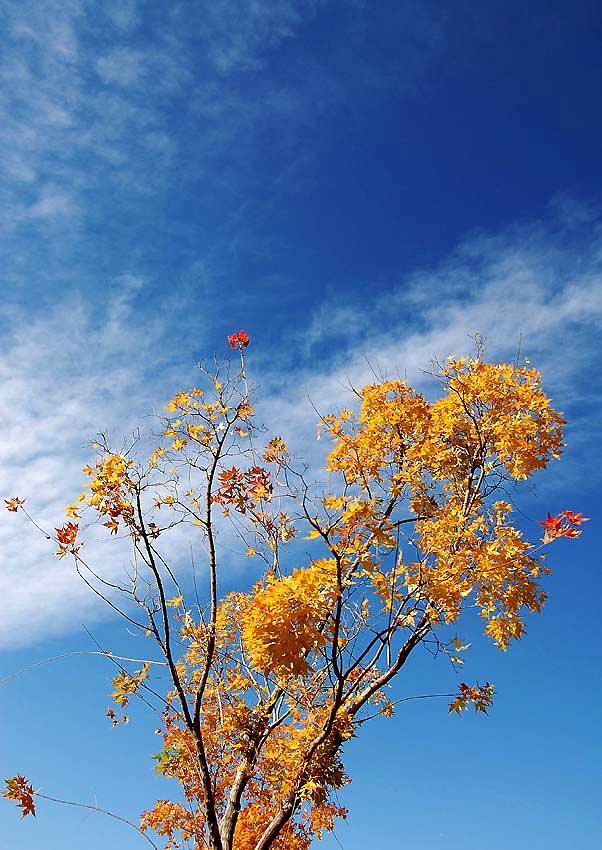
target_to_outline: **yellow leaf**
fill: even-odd
[[[181,594],[169,600],[168,600],[166,604],[170,607],[175,607],[173,608],[180,606],[183,602],[183,594],[182,596]]]

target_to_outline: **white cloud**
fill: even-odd
[[[347,51],[309,48],[304,32],[332,0],[218,0],[214,3],[106,2],[101,10],[80,0],[2,0],[3,41],[0,56],[0,150],[4,167],[0,185],[0,230],[11,240],[2,269],[2,282],[9,292],[69,285],[96,286],[96,269],[111,277],[125,264],[124,232],[136,232],[138,253],[147,255],[149,266],[156,264],[155,249],[167,230],[162,225],[167,208],[174,214],[167,229],[198,253],[184,258],[181,265],[202,258],[208,271],[226,278],[237,272],[241,256],[271,250],[270,238],[258,233],[260,223],[275,215],[282,197],[306,181],[315,154],[314,137],[320,118],[348,101],[356,108],[402,82],[404,97],[431,60],[438,41],[430,37],[429,14],[416,15],[414,0],[402,0],[394,22],[403,34],[399,52],[403,60],[403,73],[384,71],[363,47],[371,39],[371,8],[350,0],[341,6],[341,42],[350,39]],[[181,215],[183,190],[194,192],[190,215]],[[51,185],[53,197],[43,194]]]
[[[134,321],[134,302],[144,283],[141,277],[127,272],[114,283],[113,295],[102,314],[79,300],[59,300],[51,313],[33,320],[22,314],[6,314],[11,330],[0,343],[0,492],[2,498],[24,493],[37,520],[48,530],[64,522],[64,507],[81,491],[84,480],[80,469],[92,457],[89,443],[100,429],[114,435],[119,445],[157,404],[159,408],[171,389],[171,365],[156,355],[163,342],[164,322],[148,317],[137,327]],[[74,574],[72,564],[52,557],[52,547],[18,516],[2,511],[0,518],[0,595],[4,612],[0,625],[0,646],[16,645],[69,628],[83,615],[94,617],[105,612]],[[122,576],[122,566],[128,559],[112,551],[110,563],[103,563],[103,573],[108,576]],[[97,542],[90,547],[90,556],[105,561],[102,545]]]
[[[106,83],[116,83],[125,87],[134,86],[141,83],[145,72],[145,58],[142,52],[124,48],[114,50],[98,59],[96,63],[97,70],[102,80]]]
[[[582,449],[600,432],[602,424],[602,368],[599,340],[602,327],[602,222],[594,210],[564,199],[562,216],[555,212],[539,223],[519,225],[497,236],[480,235],[463,242],[449,259],[434,267],[409,275],[383,294],[370,295],[369,285],[340,303],[342,288],[336,298],[319,306],[307,329],[301,328],[297,343],[305,348],[305,362],[315,363],[317,351],[326,365],[319,376],[306,367],[291,372],[288,384],[269,401],[267,419],[282,417],[284,430],[299,445],[311,444],[315,433],[314,417],[308,411],[306,393],[322,413],[350,402],[349,384],[359,387],[374,380],[373,371],[401,377],[427,391],[431,381],[424,373],[435,356],[442,361],[449,355],[471,353],[475,331],[487,339],[489,358],[513,360],[519,348],[543,374],[544,384],[557,406],[569,416],[567,435],[569,449],[564,464],[554,470],[554,480],[575,478],[584,473],[588,461]],[[276,374],[272,386],[277,386],[282,377]],[[323,352],[332,352],[325,360]]]
[[[136,0],[117,0],[113,2],[108,5],[108,13],[112,21],[116,28],[122,31],[127,32],[131,31],[138,23],[139,19]]]
[[[76,205],[72,197],[60,190],[49,187],[45,187],[40,193],[38,199],[26,210],[26,217],[32,219],[55,219],[59,217],[72,215],[77,209]]]
[[[139,274],[137,262],[115,264],[104,257],[104,242],[88,265],[89,301],[61,296],[61,287],[79,274],[79,260],[99,240],[98,221],[111,240],[113,219],[164,212],[165,192],[173,177],[177,187],[202,173],[206,190],[231,180],[236,204],[229,212],[228,231],[238,233],[247,213],[244,182],[254,179],[255,144],[273,123],[272,143],[290,147],[280,178],[288,187],[307,149],[299,151],[298,131],[350,94],[357,98],[366,79],[375,92],[383,81],[361,65],[353,69],[352,81],[305,52],[281,79],[260,77],[276,47],[294,38],[322,4],[317,0],[220,0],[211,4],[159,4],[142,32],[143,5],[122,0],[107,5],[105,20],[80,0],[3,0],[5,35],[0,63],[0,148],[5,172],[0,188],[3,233],[15,237],[3,273],[5,289],[57,286],[55,308],[40,317],[2,311],[12,330],[0,339],[0,495],[26,495],[46,524],[62,522],[64,506],[80,488],[79,468],[89,456],[82,444],[101,426],[125,434],[182,379],[176,377],[174,348],[190,352],[173,333],[169,357],[158,355],[168,335],[168,311],[152,303],[150,275]],[[297,341],[298,364],[286,374],[273,368],[265,376],[264,416],[298,448],[315,447],[315,418],[304,389],[322,410],[347,400],[345,385],[348,379],[359,385],[371,379],[370,362],[419,382],[431,356],[466,350],[469,333],[479,330],[492,340],[492,356],[512,356],[522,332],[523,344],[561,404],[576,410],[577,424],[569,434],[577,449],[598,410],[595,332],[602,314],[601,264],[602,242],[595,212],[565,198],[556,201],[554,225],[524,226],[496,237],[482,236],[465,242],[447,262],[404,279],[387,293],[322,304]],[[79,624],[83,605],[95,617],[104,611],[72,575],[70,564],[49,557],[47,545],[0,513],[0,597],[3,601],[0,646],[31,640]],[[417,24],[408,3],[408,41],[400,51],[404,84],[414,79],[440,37],[423,14]],[[220,252],[219,232],[192,270],[209,295],[228,281],[225,250],[238,251],[239,241]],[[98,291],[108,285],[112,297],[98,317]],[[241,165],[230,173],[213,166],[225,158]],[[359,45],[364,18],[356,19],[351,34]],[[76,231],[94,217],[87,240]],[[354,4],[368,18],[372,8]],[[175,135],[172,126],[175,111],[180,128]]]
[[[469,334],[479,329],[490,341],[491,358],[513,358],[522,334],[522,349],[541,370],[557,405],[566,409],[573,423],[569,430],[569,453],[550,478],[552,488],[559,488],[559,470],[567,480],[582,473],[588,456],[582,448],[600,430],[600,372],[598,339],[602,322],[602,231],[595,217],[579,222],[576,215],[561,225],[555,216],[542,224],[518,227],[495,238],[483,236],[466,241],[446,262],[408,277],[386,294],[371,298],[367,291],[341,307],[335,302],[321,305],[307,327],[308,346],[304,349],[304,328],[295,344],[297,367],[283,369],[266,359],[267,370],[256,378],[265,387],[259,400],[259,415],[315,465],[326,447],[315,439],[316,417],[307,396],[324,412],[349,401],[348,381],[358,386],[373,380],[371,365],[425,387],[424,369],[432,358],[463,353],[470,348]],[[144,420],[147,413],[170,396],[172,389],[197,381],[192,368],[169,352],[184,350],[181,318],[191,308],[184,299],[177,315],[160,304],[145,310],[147,281],[131,269],[112,280],[110,300],[100,315],[83,301],[59,301],[54,311],[33,321],[20,314],[5,315],[13,330],[0,343],[0,497],[24,496],[47,527],[63,522],[63,508],[81,488],[80,468],[90,457],[84,443],[103,427],[118,439]],[[46,541],[40,540],[12,514],[0,512],[0,597],[3,601],[0,647],[33,640],[77,626],[83,618],[103,616],[106,611],[74,577],[70,563],[53,559]],[[88,550],[103,563],[103,571],[110,576],[120,575],[127,557],[105,561],[101,543]],[[314,350],[331,350],[316,368]]]

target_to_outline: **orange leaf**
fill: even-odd
[[[7,798],[15,801],[22,811],[22,818],[30,814],[35,817],[35,805],[33,799],[35,792],[32,785],[28,783],[24,776],[18,775],[5,780],[6,791],[3,796]]]

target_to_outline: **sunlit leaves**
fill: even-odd
[[[87,466],[83,471],[90,477],[89,492],[87,504],[97,511],[101,518],[108,515],[108,519],[104,523],[109,529],[112,534],[116,534],[121,521],[129,527],[132,523],[134,509],[131,500],[135,485],[130,473],[134,462],[120,454],[115,454],[109,452],[98,459],[94,468]]]
[[[548,512],[546,520],[539,523],[544,529],[543,543],[548,543],[560,537],[565,537],[573,539],[579,537],[582,531],[576,527],[590,520],[582,515],[584,514],[567,510],[563,510],[558,516],[553,516]]]
[[[24,504],[26,500],[14,497],[9,499],[5,499],[6,509],[11,512],[18,512],[19,508]]]
[[[309,670],[308,654],[328,641],[328,632],[323,626],[326,613],[330,608],[336,591],[336,568],[333,559],[325,559],[311,563],[310,567],[294,570],[291,575],[279,579],[271,576],[264,587],[257,587],[244,618],[243,632],[246,648],[255,667],[281,678],[291,675],[299,675]]]
[[[250,340],[249,335],[243,330],[241,330],[228,336],[227,338],[230,348],[235,349],[243,349],[248,347]]]
[[[36,812],[35,809],[34,798],[35,792],[32,785],[22,775],[17,775],[4,781],[6,790],[5,789],[3,796],[16,802],[22,813],[22,817],[29,815],[35,816]]]
[[[183,604],[184,598],[182,594],[178,594],[177,596],[167,601],[168,606],[173,608],[177,608]]]
[[[422,644],[456,668],[465,662],[470,645],[454,634],[468,615],[481,616],[486,635],[502,650],[524,635],[527,612],[540,612],[546,599],[540,581],[548,572],[539,543],[533,546],[515,519],[507,494],[518,480],[529,477],[562,453],[562,420],[543,392],[538,372],[518,365],[484,363],[480,358],[451,360],[433,371],[441,391],[434,401],[399,380],[376,382],[357,391],[357,407],[322,416],[319,429],[332,439],[325,472],[314,487],[280,435],[261,443],[245,371],[246,332],[240,331],[227,339],[237,357],[204,371],[206,388],[177,392],[167,404],[156,446],[145,450],[146,463],[137,463],[130,448],[115,453],[102,441],[96,462],[83,470],[90,480],[88,492],[67,507],[67,522],[55,531],[61,554],[76,552],[84,508],[91,508],[111,534],[132,539],[131,599],[140,607],[130,622],[158,644],[170,676],[163,706],[163,748],[155,757],[157,772],[180,783],[186,805],[161,800],[142,816],[141,827],[165,837],[168,848],[208,846],[210,806],[224,834],[230,816],[232,828],[222,850],[254,850],[269,824],[288,811],[270,850],[304,850],[346,812],[334,802],[335,792],[348,781],[342,762],[342,746],[373,716],[391,716],[398,702],[389,688],[414,649]],[[195,557],[212,567],[213,605],[194,574],[194,601],[186,599],[169,535],[185,528]],[[161,692],[146,685],[150,664],[135,673],[122,669],[113,680],[113,700],[123,709],[134,694],[149,700]],[[486,713],[493,701],[493,685],[461,683],[448,710]],[[567,510],[543,520],[544,544],[559,537],[576,538],[587,517]],[[248,579],[238,590],[222,595],[242,562]],[[14,800],[26,802],[34,790],[23,780],[11,786]],[[298,532],[306,540],[294,549],[296,562],[286,561],[285,546]],[[24,500],[5,499],[7,510],[17,512]],[[207,759],[209,782],[202,782],[202,757]],[[123,722],[111,708],[106,714],[113,725]]]
[[[143,831],[151,829],[168,839],[166,850],[182,846],[180,841],[186,841],[194,836],[196,832],[194,821],[194,817],[182,804],[161,800],[156,803],[153,809],[143,814],[139,825]]]
[[[59,548],[55,554],[59,557],[64,557],[72,546],[73,547],[76,541],[79,529],[78,523],[68,522],[61,527],[55,529],[56,538],[59,544]]]
[[[112,696],[115,702],[122,708],[127,705],[130,697],[137,693],[143,683],[148,677],[151,664],[145,663],[139,672],[130,675],[127,671],[123,670],[112,680],[114,689]]]
[[[226,509],[232,507],[243,514],[255,508],[260,501],[270,501],[273,493],[273,487],[269,471],[259,466],[254,466],[247,470],[242,470],[234,466],[232,468],[223,470],[218,473],[218,477],[220,485],[213,498],[214,502],[221,505]]]
[[[471,686],[465,683],[460,683],[457,695],[449,705],[449,712],[454,712],[460,715],[469,707],[472,706],[476,712],[487,714],[488,708],[492,705],[494,696],[494,687],[488,682],[482,685]]]
[[[288,451],[288,446],[281,436],[276,436],[269,441],[262,456],[265,462],[272,463],[281,464],[285,461]]]

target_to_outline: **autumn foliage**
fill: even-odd
[[[577,537],[585,517],[568,509],[543,521],[544,539],[531,544],[515,524],[508,491],[561,455],[563,420],[544,393],[538,371],[525,366],[487,363],[480,356],[450,360],[432,371],[440,391],[434,402],[398,379],[370,384],[356,393],[358,405],[319,417],[319,434],[330,441],[324,477],[300,464],[281,436],[268,436],[256,420],[244,362],[250,337],[241,330],[227,338],[235,360],[203,372],[204,386],[178,392],[166,406],[160,441],[140,460],[135,447],[118,453],[100,439],[97,459],[85,469],[87,489],[67,510],[67,521],[54,532],[59,557],[70,553],[81,576],[116,606],[112,590],[82,556],[83,528],[96,519],[113,537],[129,537],[134,568],[119,589],[131,603],[122,612],[156,648],[166,679],[147,663],[134,672],[124,666],[113,681],[114,708],[106,712],[115,725],[131,700],[142,696],[153,705],[149,683],[162,692],[162,749],[155,757],[157,771],[179,784],[180,796],[168,793],[141,815],[140,827],[146,835],[161,836],[166,846],[231,850],[303,850],[345,814],[335,795],[348,781],[342,752],[368,719],[394,713],[393,682],[416,649],[429,644],[457,668],[467,647],[457,635],[464,618],[476,611],[486,635],[502,650],[525,633],[525,615],[543,609],[544,546],[557,537]],[[493,700],[493,685],[459,683],[448,710],[486,712]],[[182,532],[194,545],[196,569],[193,586],[177,563],[170,563],[163,544]],[[33,814],[33,788],[20,776],[8,781],[6,795]],[[236,543],[248,569],[238,589],[224,592]],[[25,511],[22,499],[6,499],[8,511]],[[201,562],[208,589],[200,591]]]
[[[34,797],[35,792],[32,785],[22,776],[18,775],[7,780],[5,784],[6,788],[4,796],[16,802],[22,813],[22,817],[29,815],[35,816],[36,812],[35,810]]]

